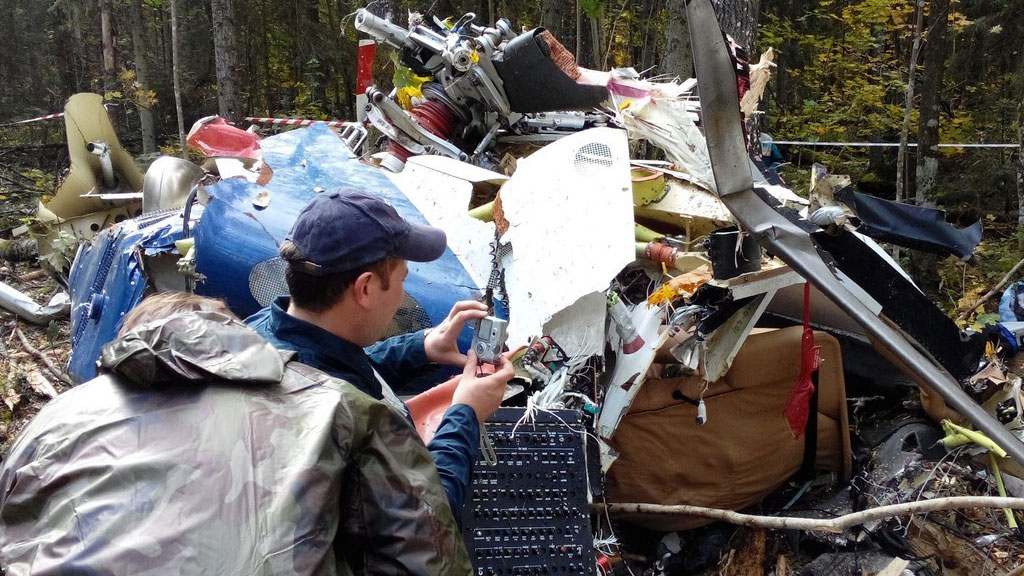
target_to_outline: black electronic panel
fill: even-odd
[[[489,465],[481,459],[475,465],[469,496],[463,515],[463,536],[477,576],[588,575],[595,574],[595,555],[589,515],[587,467],[581,412],[573,410],[537,411],[531,422],[521,421],[526,409],[502,407],[487,423],[487,431],[496,455],[497,465]]]

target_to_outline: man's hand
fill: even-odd
[[[504,355],[499,356],[495,373],[481,376],[477,376],[478,360],[474,352],[470,351],[462,377],[453,395],[452,404],[466,404],[472,408],[481,424],[494,413],[500,405],[508,382],[514,375],[514,369],[510,360]]]
[[[467,356],[459,351],[457,340],[467,321],[487,317],[487,306],[480,302],[467,300],[458,302],[454,305],[447,318],[427,333],[423,343],[428,360],[435,363],[459,366],[464,366],[467,362]]]

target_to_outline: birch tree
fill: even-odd
[[[760,8],[760,0],[711,0],[720,24],[724,32],[729,35],[751,55],[755,46],[758,19]]]
[[[665,54],[660,73],[677,76],[682,80],[693,75],[693,62],[685,8],[686,0],[667,0],[667,18],[665,24]]]
[[[177,0],[170,0],[172,71],[172,76],[176,115],[179,140],[181,149],[181,154],[183,159],[188,159],[188,150],[185,133],[180,78],[178,32]]]
[[[912,111],[914,102],[918,59],[920,51],[922,31],[923,27],[925,4],[924,0],[918,0],[916,9],[915,26],[909,65],[904,117],[901,132],[897,163],[896,192],[896,201],[901,203],[906,196],[906,177],[905,170]]]
[[[103,91],[115,90],[116,82],[115,53],[115,46],[113,28],[113,18],[111,0],[100,0],[101,41],[102,49],[103,75]]]
[[[155,100],[149,84],[149,71],[146,57],[148,53],[142,7],[142,0],[131,0],[131,24],[133,51],[137,85],[134,91],[134,98],[139,118],[144,153],[149,154],[156,151],[156,143],[153,119],[152,106]]]

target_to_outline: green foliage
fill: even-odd
[[[33,182],[34,182],[35,191],[41,194],[49,194],[54,192],[56,184],[56,174],[36,168],[25,170],[20,172],[21,176]]]
[[[327,117],[322,107],[322,103],[313,98],[308,84],[301,82],[296,82],[291,85],[295,91],[295,97],[290,115],[294,117],[313,119],[326,119]]]
[[[770,131],[796,140],[879,140],[879,135],[898,130],[902,119],[901,99],[905,90],[900,65],[892,49],[895,38],[907,33],[906,19],[912,8],[902,0],[864,0],[841,6],[834,0],[821,0],[805,16],[796,21],[784,20],[776,16],[769,17],[761,30],[763,44],[779,48],[784,44],[797,46],[804,53],[806,65],[792,68],[788,71],[799,84],[799,106],[771,117]]]
[[[986,230],[985,238],[977,248],[975,261],[969,265],[951,257],[940,263],[939,271],[947,301],[937,303],[946,307],[947,311],[952,314],[968,309],[995,286],[1022,257],[1018,249],[1018,236],[1021,232],[998,222],[992,214],[984,218]],[[976,311],[978,315],[973,325],[980,326],[988,322],[991,314],[997,314],[999,298],[997,294]],[[1024,278],[1019,276],[1008,279],[1007,284]]]
[[[601,18],[604,14],[606,0],[579,0],[579,5],[581,10],[588,18],[595,19]]]
[[[152,109],[157,103],[157,96],[155,91],[147,89],[143,89],[137,78],[136,71],[132,69],[125,68],[120,71],[118,79],[122,87],[122,91],[112,91],[105,94],[105,100],[116,100],[124,98],[131,102],[134,105]]]

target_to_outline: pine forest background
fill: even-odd
[[[880,197],[945,208],[952,223],[965,224],[984,219],[985,239],[974,262],[941,261],[903,251],[904,262],[925,289],[946,309],[966,308],[1021,259],[1023,244],[1024,163],[1021,153],[1024,88],[1024,1],[1010,0],[713,0],[724,28],[756,59],[766,48],[775,49],[777,66],[763,102],[759,128],[779,141],[916,142],[901,162],[899,148],[783,146],[783,175],[797,192],[806,192],[811,163],[822,162],[834,173],[849,173],[860,189]],[[60,111],[69,95],[88,90],[105,94],[123,142],[144,161],[160,152],[175,153],[180,138],[175,102],[173,38],[176,34],[179,89],[184,129],[201,117],[218,114],[237,121],[248,115],[332,119],[354,119],[357,32],[352,25],[353,13],[365,3],[339,0],[0,0],[0,201],[22,192],[49,193],[66,162],[60,121],[10,127],[11,122]],[[447,17],[474,11],[478,24],[506,16],[516,29],[545,26],[590,69],[630,66],[655,78],[693,75],[683,0],[540,0],[415,1],[375,0],[369,8],[404,25],[409,10]],[[1018,148],[934,148],[937,142],[1018,144]],[[387,48],[378,50],[375,80],[386,82],[391,73]]]

